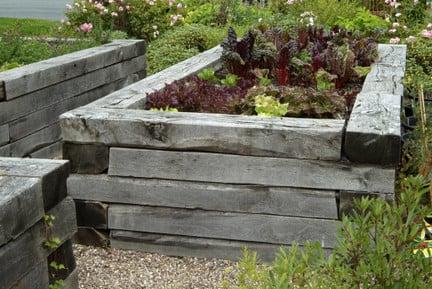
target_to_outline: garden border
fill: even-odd
[[[63,55],[2,72],[0,72],[0,156],[57,158],[61,157],[60,132],[58,121],[58,116],[67,111],[89,103],[141,79],[146,75],[145,41],[140,40],[116,40],[107,44]]]
[[[286,118],[267,118],[252,116],[173,112],[143,111],[147,93],[163,88],[167,84],[196,73],[208,67],[218,68],[220,64],[221,48],[216,47],[85,106],[61,115],[60,121],[65,142],[65,158],[70,160],[73,173],[67,184],[75,200],[96,203],[85,207],[79,214],[91,214],[92,208],[97,208],[105,223],[97,225],[109,234],[113,246],[182,255],[195,255],[193,248],[197,248],[196,256],[226,256],[222,251],[248,245],[262,252],[268,258],[278,245],[291,246],[295,241],[301,245],[308,240],[319,240],[324,248],[330,249],[335,246],[335,237],[341,215],[349,213],[354,199],[366,195],[394,199],[396,169],[399,162],[401,139],[400,111],[403,91],[402,81],[405,71],[406,46],[401,45],[378,45],[379,58],[368,75],[348,121],[341,120]],[[93,224],[82,223],[81,227],[92,227],[97,231]],[[318,216],[314,213],[327,210],[327,215]]]

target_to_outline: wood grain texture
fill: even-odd
[[[140,72],[145,66],[145,56],[141,56],[85,74],[79,76],[75,78],[38,90],[9,101],[3,102],[0,108],[0,124],[9,122],[25,116],[32,112],[40,110],[52,104],[60,102],[64,100],[84,93],[112,82],[119,81],[133,74]]]
[[[108,247],[110,242],[109,237],[109,231],[107,230],[98,230],[94,228],[88,227],[78,227],[78,232],[74,235],[73,239],[74,243],[81,244],[87,246],[101,247],[106,248]]]
[[[109,147],[99,144],[78,144],[65,142],[63,145],[63,159],[66,159],[70,161],[71,168],[71,172],[75,173],[84,174],[98,174],[102,173],[108,169],[109,163]]]
[[[158,73],[152,75],[136,83],[109,95],[89,105],[93,107],[120,108],[143,108],[146,100],[146,94],[163,88],[165,85],[184,78],[188,76],[193,75],[206,68],[211,67],[218,67],[220,64],[220,58],[222,51],[222,47],[218,46],[172,66]]]
[[[32,158],[45,159],[62,159],[63,154],[62,150],[63,144],[60,140],[59,142],[57,142],[42,148],[30,154],[31,159]]]
[[[60,118],[63,139],[70,142],[89,143],[101,143],[111,146],[130,146],[163,149],[220,152],[246,155],[284,157],[307,159],[339,160],[341,155],[344,120],[303,119],[297,118],[273,118],[253,116],[231,115],[199,113],[174,113],[156,112],[141,110],[97,109],[90,107],[85,107],[63,114]]]
[[[37,265],[44,261],[53,250],[44,249],[43,243],[47,237],[44,223],[41,221],[12,242],[0,247],[0,288],[9,288],[19,280],[21,279]],[[72,199],[67,198],[54,208],[48,212],[56,218],[53,226],[51,229],[52,235],[57,237],[63,242],[70,239],[76,231],[76,223],[74,203]]]
[[[347,127],[345,135],[344,151],[351,162],[398,166],[400,160],[401,142],[401,121],[400,117],[403,92],[403,78],[405,71],[406,46],[397,45],[379,45],[379,52],[380,56],[376,65],[373,65],[372,70],[368,75],[363,86],[362,92],[357,96]]]
[[[42,195],[42,188],[40,179],[36,178],[10,177],[0,176],[0,246],[8,242],[13,239],[15,239],[25,231],[38,222],[44,216],[44,205]]]
[[[10,139],[12,142],[29,135],[41,129],[58,122],[59,116],[63,113],[96,100],[126,85],[130,82],[127,78],[123,78],[106,84],[72,97],[63,99],[62,101],[53,103],[42,109],[33,112],[13,121],[9,122]],[[76,93],[75,89],[72,93]]]
[[[77,222],[78,226],[85,227],[90,227],[98,229],[107,229],[108,217],[108,205],[100,202],[85,200],[75,200],[75,204],[77,217]]]
[[[9,289],[47,289],[49,285],[49,280],[48,265],[46,260],[45,260],[39,264],[33,267],[30,272],[29,272],[22,278],[13,284]]]
[[[11,155],[11,151],[10,146],[11,148],[10,144],[6,144],[8,145],[0,146],[0,157],[10,157]]]
[[[70,171],[68,162],[63,160],[53,160],[31,159],[9,158],[0,158],[0,176],[32,177],[41,179],[43,199],[45,211],[49,210],[65,198],[67,194],[66,181]]]
[[[135,250],[171,256],[185,256],[201,258],[213,258],[233,260],[238,261],[242,256],[242,251],[245,247],[250,251],[257,252],[259,261],[272,262],[281,247],[280,245],[262,243],[214,239],[192,237],[173,235],[167,235],[127,231],[113,230],[111,232],[110,246],[114,248],[128,250]],[[289,246],[282,246],[288,249]]]
[[[31,134],[14,142],[10,143],[11,156],[16,157],[25,157],[29,156],[33,153],[45,147],[60,141],[61,139],[61,130],[58,122],[53,124]]]
[[[145,54],[145,48],[144,41],[134,40],[120,40],[108,44],[93,48],[83,50],[53,58],[0,73],[0,79],[4,84],[4,92],[6,100],[10,100],[30,92],[41,89],[77,76],[132,58]]]
[[[330,220],[251,214],[232,213],[211,211],[178,209],[155,207],[124,205],[110,205],[108,211],[108,229],[156,233],[160,234],[181,235],[195,237],[215,238],[242,241],[261,242],[277,244],[291,244],[296,243],[303,244],[307,241],[318,241],[326,248],[334,248],[339,222],[334,220]]]
[[[0,125],[0,146],[4,145],[5,144],[9,143],[10,139],[9,129],[9,125],[7,124],[3,124],[5,125]]]
[[[258,213],[280,215],[338,219],[335,191],[319,191],[291,188],[255,186],[251,185],[227,185],[223,184],[162,180],[140,179],[112,177],[105,175],[71,175],[68,179],[68,192],[74,199],[99,201],[99,202],[143,205],[182,208],[237,212]]]
[[[394,192],[395,170],[376,167],[320,161],[261,157],[242,156],[223,154],[187,152],[179,152],[139,149],[111,148],[110,153],[108,174],[114,176],[167,179],[236,184],[254,184],[272,186],[280,186],[329,190],[346,190],[372,192]]]

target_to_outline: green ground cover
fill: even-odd
[[[0,35],[8,31],[14,30],[18,30],[21,35],[26,36],[50,36],[54,33],[52,32],[57,30],[61,22],[48,20],[28,19],[4,18],[0,18]]]

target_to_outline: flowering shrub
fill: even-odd
[[[67,26],[84,35],[88,35],[100,37],[110,31],[115,30],[127,31],[130,35],[149,40],[156,38],[170,27],[181,23],[183,19],[184,9],[184,4],[179,0],[75,0],[72,5],[68,4],[66,6],[67,10],[66,14],[67,20],[62,22]]]
[[[384,19],[392,25],[388,31],[388,35],[390,36],[390,43],[395,44],[399,43],[404,39],[409,42],[414,40],[414,36],[410,35],[415,31],[418,31],[418,27],[422,25],[422,24],[428,16],[428,13],[430,9],[430,1],[424,0],[383,0],[387,7]],[[431,27],[426,28],[428,29],[423,30],[421,34],[426,37],[432,37],[432,33],[428,33]]]
[[[134,36],[149,40],[154,39],[171,27],[182,23],[183,21],[185,10],[185,6],[183,2],[179,0],[127,0],[131,8],[128,14],[130,28],[129,32]]]
[[[90,35],[100,40],[107,31],[124,29],[127,22],[127,13],[130,9],[130,7],[125,0],[75,0],[73,4],[66,4],[67,9],[66,14],[67,20],[61,21],[68,27],[83,35]]]

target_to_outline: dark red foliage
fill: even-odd
[[[242,79],[238,81],[238,85],[234,87],[228,87],[219,85],[215,85],[207,81],[201,79],[196,76],[191,76],[186,79],[174,82],[168,85],[163,89],[147,95],[146,109],[156,108],[159,109],[164,109],[168,107],[172,108],[176,108],[180,111],[187,112],[229,113],[227,114],[235,113],[233,108],[234,104],[245,97],[249,88],[255,84],[255,80],[246,80]]]

